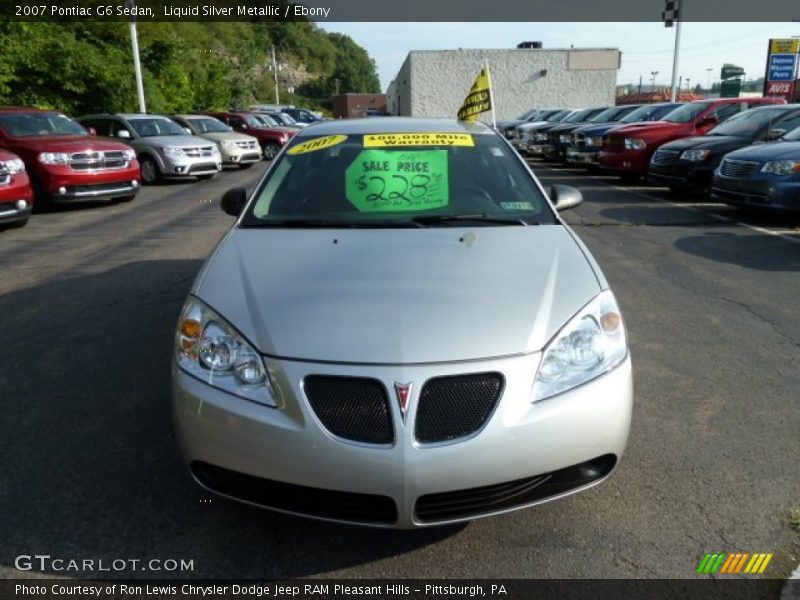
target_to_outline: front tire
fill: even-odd
[[[275,142],[269,141],[264,144],[263,148],[264,160],[269,161],[273,160],[280,150],[280,146]]]
[[[162,177],[160,170],[154,159],[148,156],[143,156],[139,158],[142,183],[146,185],[153,185],[159,183]]]

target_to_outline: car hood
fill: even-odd
[[[614,129],[613,133],[616,135],[623,135],[627,136],[646,133],[656,135],[671,132],[675,130],[682,130],[687,128],[691,129],[693,123],[675,123],[663,121],[652,121],[648,122],[633,123],[620,127]]]
[[[800,159],[800,141],[774,141],[774,142],[752,145],[735,151],[727,155],[727,157],[736,159],[745,160],[762,161],[791,159],[796,160]]]
[[[571,123],[559,125],[551,129],[551,133],[566,133],[571,132],[587,124],[588,123],[584,121],[582,122]]]
[[[556,124],[546,121],[535,121],[531,122],[523,122],[515,128],[522,130],[534,129],[546,125],[554,125]]]
[[[204,146],[209,146],[209,141],[198,136],[190,135],[171,135],[169,136],[157,136],[137,138],[132,142],[149,146],[164,147],[176,147],[180,148]]]
[[[620,127],[620,123],[610,122],[608,123],[589,125],[584,125],[580,126],[576,129],[576,133],[581,133],[589,137],[601,136],[608,131],[617,127]]]
[[[64,152],[71,153],[91,151],[114,151],[127,150],[128,146],[114,140],[93,136],[40,136],[42,137],[14,138],[8,146],[20,147],[41,152]]]
[[[266,355],[320,361],[393,364],[471,360],[539,351],[564,323],[601,290],[596,274],[566,227],[558,225],[463,228],[326,230],[314,229],[233,229],[217,250],[194,293],[222,315]]]
[[[743,137],[735,136],[708,136],[696,136],[680,139],[663,145],[661,148],[665,149],[681,151],[691,149],[706,149],[718,151],[723,151],[740,147],[751,144],[752,140]]]
[[[198,134],[198,137],[216,142],[229,141],[257,141],[257,139],[252,136],[234,132],[207,132],[205,133]]]

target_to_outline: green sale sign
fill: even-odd
[[[360,212],[390,212],[423,211],[447,206],[449,201],[448,168],[447,150],[427,150],[419,151],[379,150],[363,150],[346,170],[346,197]]]

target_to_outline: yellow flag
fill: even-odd
[[[492,106],[491,99],[491,85],[489,72],[487,66],[480,71],[462,105],[458,112],[458,120],[475,122],[478,114],[491,110]]]

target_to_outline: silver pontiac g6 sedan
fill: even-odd
[[[353,524],[405,528],[439,525],[503,513],[569,495],[603,482],[620,459],[628,438],[632,405],[632,372],[625,330],[618,305],[593,257],[556,212],[581,202],[578,190],[554,185],[549,198],[527,166],[503,137],[484,125],[441,120],[384,118],[325,122],[304,128],[275,160],[250,197],[241,189],[229,191],[222,200],[223,210],[239,218],[206,261],[183,308],[176,334],[173,370],[173,410],[178,436],[190,473],[200,485],[220,495],[279,511]]]

